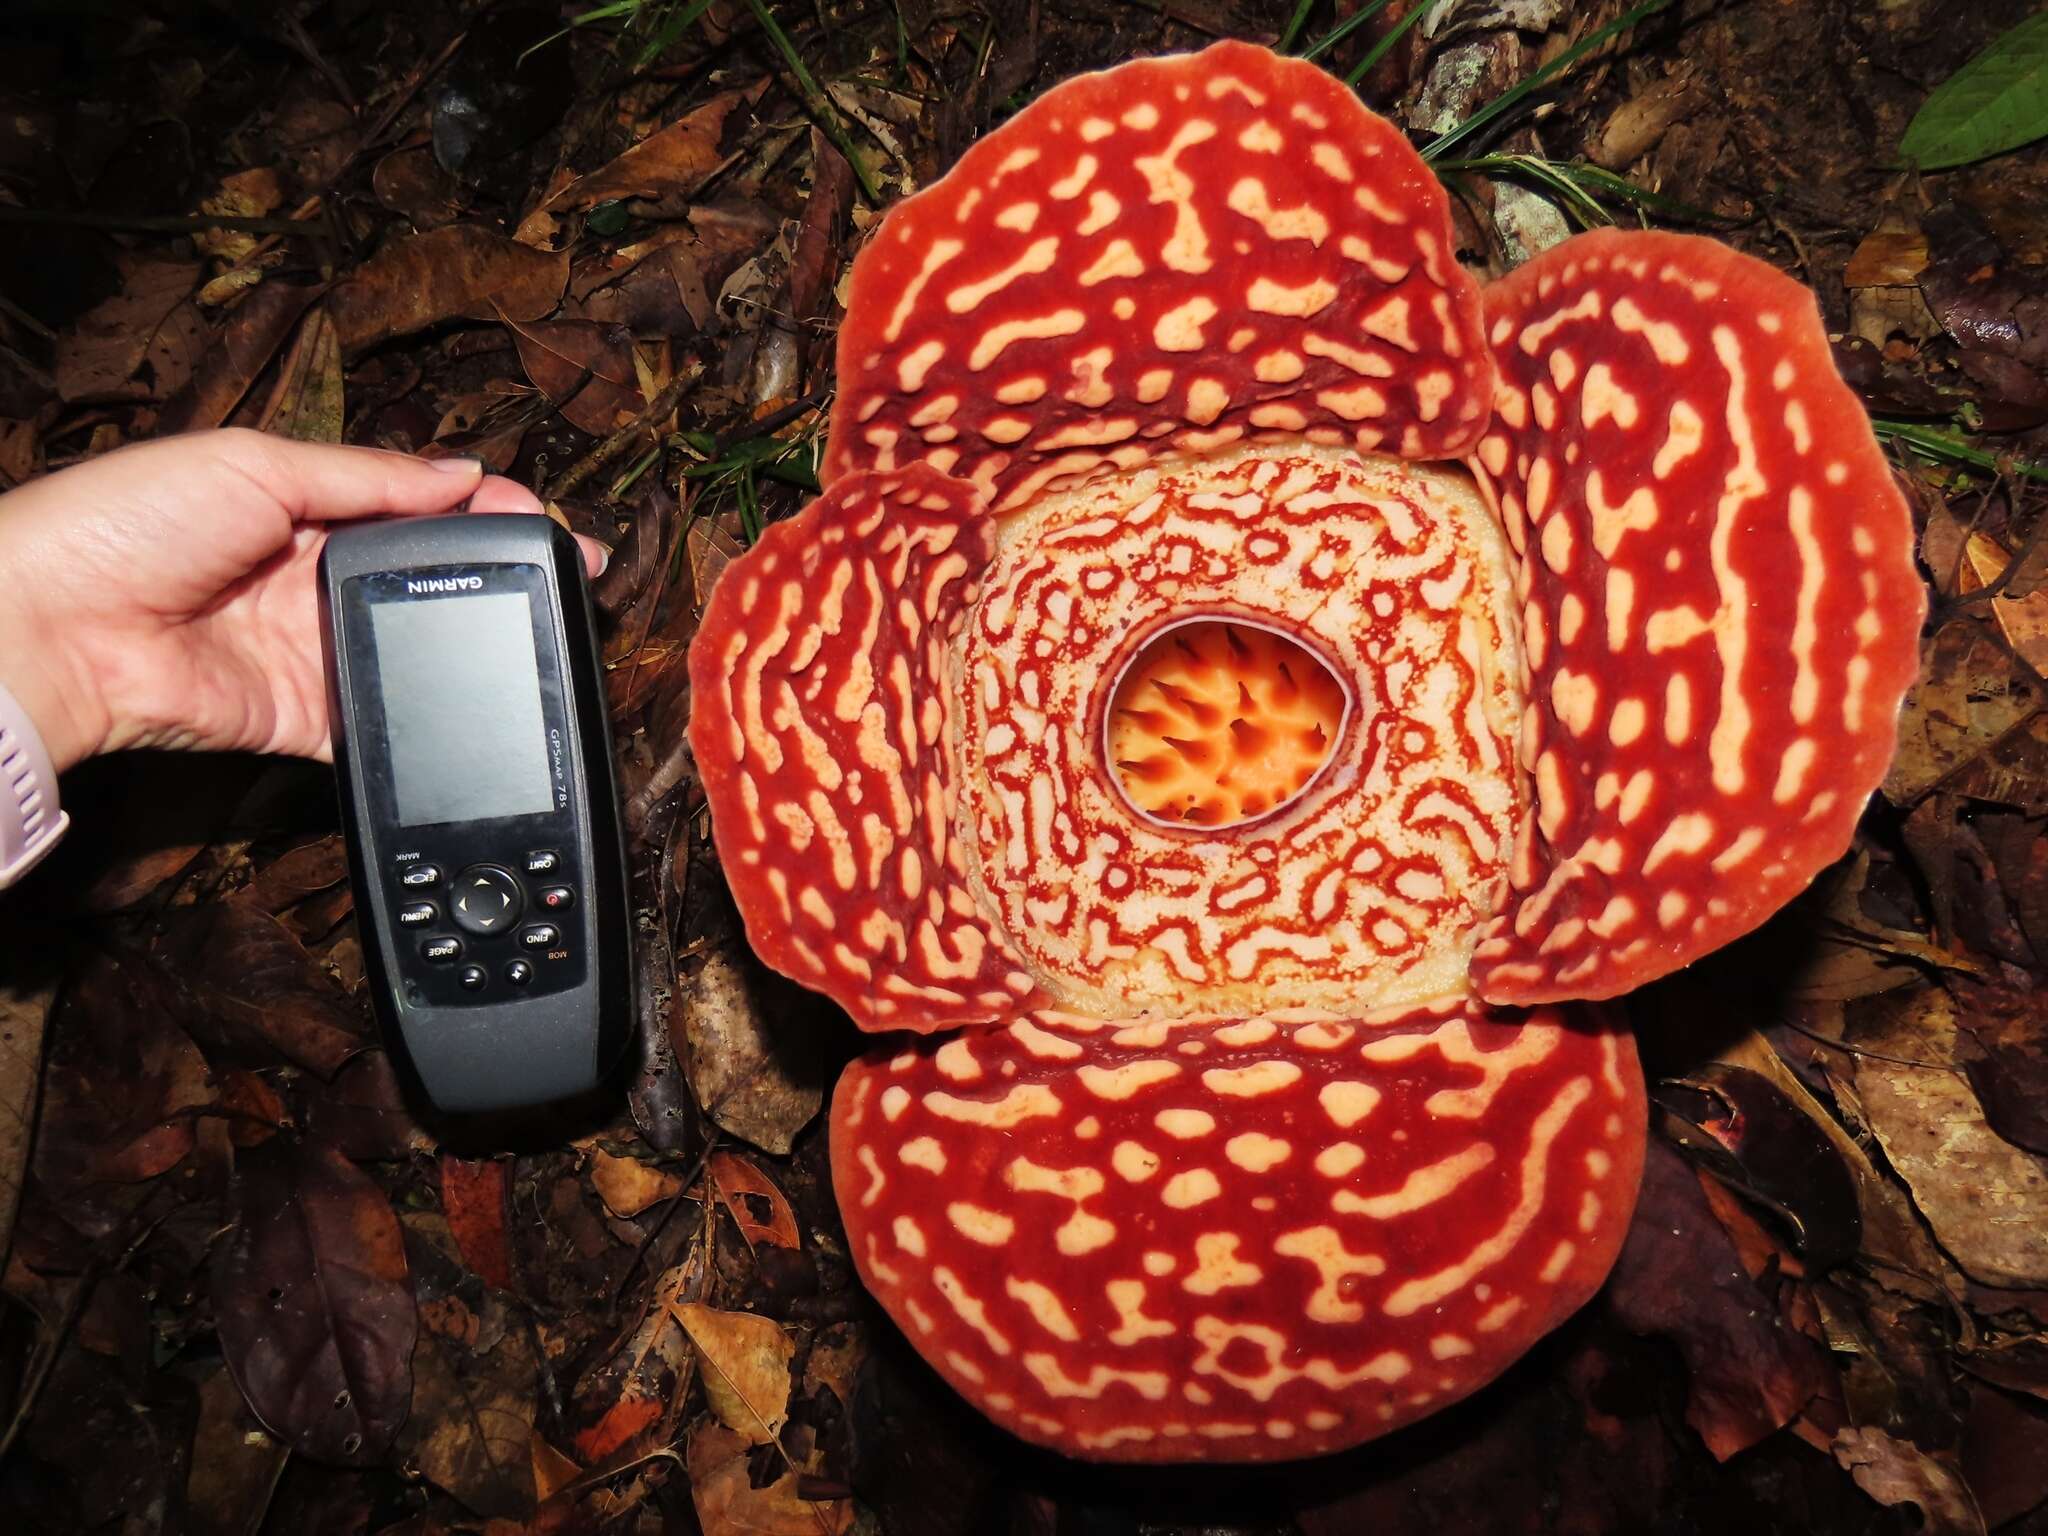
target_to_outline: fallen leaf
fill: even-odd
[[[2039,690],[2005,648],[1973,621],[1958,619],[1943,626],[1926,647],[1921,676],[1907,696],[1901,712],[1898,753],[1881,789],[1894,804],[1905,805],[1970,763],[2040,708]]]
[[[408,1411],[417,1320],[399,1223],[381,1189],[330,1146],[281,1137],[239,1155],[233,1187],[234,1230],[216,1251],[212,1272],[212,1304],[224,1356],[249,1404],[271,1430],[311,1459],[347,1466],[375,1466],[389,1448]]]
[[[17,932],[5,955],[0,955],[0,1261],[8,1254],[15,1215],[28,1166],[39,1084],[42,1075],[45,1026],[57,989],[57,958],[62,952],[46,935]]]
[[[403,216],[417,230],[433,229],[452,223],[461,213],[463,206],[460,183],[437,163],[430,148],[424,144],[394,150],[378,160],[371,177],[372,192],[383,206]]]
[[[1847,1037],[1855,1055],[1854,1082],[1868,1123],[1942,1246],[1971,1277],[1992,1286],[2029,1287],[2048,1285],[2048,1165],[1994,1133],[1958,1062],[1958,1023],[1953,1003],[1942,988],[1927,986],[1858,1005]]]
[[[1815,1344],[1788,1326],[1777,1308],[1744,1271],[1733,1244],[1714,1215],[1693,1169],[1663,1141],[1651,1138],[1635,1218],[1608,1285],[1609,1304],[1625,1326],[1638,1333],[1667,1335],[1679,1347],[1688,1369],[1687,1419],[1716,1458],[1724,1461],[1785,1425],[1832,1382],[1832,1374]]]
[[[638,415],[648,402],[639,387],[631,334],[622,328],[583,320],[563,320],[532,324],[510,323],[520,359],[534,385],[576,426],[594,436],[605,436]]]
[[[122,289],[79,318],[56,342],[54,373],[61,399],[70,404],[104,401],[169,399],[192,377],[206,347],[210,329],[191,298],[201,271],[199,264],[125,254],[121,257]]]
[[[324,307],[315,307],[307,316],[281,368],[279,379],[257,422],[258,429],[298,441],[341,443],[345,432],[345,387],[337,332]]]
[[[687,1333],[702,1365],[707,1403],[723,1424],[754,1443],[765,1444],[775,1439],[787,1419],[794,1342],[775,1320],[753,1314],[719,1310],[697,1303],[680,1303],[672,1311]]]
[[[854,1508],[851,1500],[810,1501],[798,1496],[799,1478],[787,1472],[765,1487],[752,1486],[746,1438],[722,1426],[706,1424],[691,1433],[686,1459],[691,1495],[703,1536],[842,1536],[853,1526]]]
[[[159,429],[168,433],[219,427],[228,421],[259,375],[268,368],[294,326],[324,291],[324,285],[267,281],[235,308],[206,350],[188,384],[165,405]]]
[[[1924,1536],[1984,1536],[1985,1524],[1968,1487],[1955,1469],[1912,1444],[1873,1426],[1843,1429],[1831,1447],[1838,1463],[1850,1472],[1857,1485],[1875,1501],[1888,1507],[1910,1503],[1922,1510]]]
[[[694,1374],[696,1355],[672,1309],[695,1282],[696,1266],[685,1262],[664,1272],[644,1313],[597,1365],[583,1374],[566,1417],[573,1432],[571,1451],[585,1467],[626,1459],[672,1440]]]
[[[199,1413],[185,1495],[185,1518],[194,1536],[244,1536],[257,1527],[268,1506],[290,1450],[267,1433],[248,1407],[227,1369],[216,1365],[199,1385]]]
[[[404,1159],[433,1152],[436,1141],[418,1124],[406,1102],[389,1056],[381,1048],[363,1051],[338,1072],[331,1084],[319,1086],[304,1102],[308,1133],[331,1143],[353,1159],[368,1161]]]
[[[706,1172],[751,1250],[760,1241],[775,1247],[793,1249],[800,1247],[801,1239],[793,1210],[779,1187],[750,1160],[732,1152],[718,1151],[709,1156]],[[743,1197],[757,1197],[767,1204],[771,1215],[766,1223],[759,1220],[743,1202]]]
[[[439,1163],[443,1214],[468,1267],[491,1285],[510,1290],[515,1284],[510,1242],[506,1224],[509,1193],[509,1164],[501,1159],[470,1160],[444,1154]]]
[[[791,984],[780,985],[750,958],[743,961],[724,951],[715,951],[678,988],[673,1026],[688,1080],[705,1113],[721,1128],[771,1153],[787,1155],[797,1134],[818,1112],[823,1102],[825,1063],[815,1027],[816,1014]],[[771,1028],[760,1000],[770,994],[787,1001]]]
[[[422,1336],[413,1358],[414,1385],[412,1407],[399,1446],[421,1475],[480,1515],[519,1518],[530,1514],[537,1503],[530,1447],[537,1408],[536,1362],[527,1331],[519,1328],[508,1332],[482,1357],[431,1333]]]
[[[591,1171],[592,1181],[608,1210],[616,1217],[631,1218],[660,1202],[673,1198],[682,1191],[682,1181],[678,1176],[653,1164],[631,1157],[619,1157],[599,1150],[594,1153]]]
[[[687,211],[687,199],[733,160],[733,154],[723,150],[727,120],[740,104],[758,100],[768,84],[764,81],[749,88],[726,91],[639,142],[609,162],[549,196],[520,222],[517,238],[537,245],[551,242],[559,213],[586,210],[606,201],[639,200],[647,205],[642,211],[654,217],[678,217]]]
[[[1990,600],[1993,615],[2008,644],[2037,674],[2048,675],[2048,590],[2016,579]],[[2007,576],[2014,563],[2014,556],[1989,535],[1974,531],[1965,543],[1961,585],[1965,592],[1981,590]]]
[[[186,998],[179,1017],[202,1042],[234,1052],[254,1052],[263,1066],[277,1054],[326,1078],[374,1042],[360,1003],[352,999],[280,921],[250,901],[231,899],[181,911],[167,926],[161,958],[175,969]]]
[[[48,1050],[40,1128],[33,1147],[37,1177],[58,1191],[98,1182],[128,1183],[151,1179],[180,1163],[195,1144],[191,1112],[212,1100],[204,1057],[176,1021],[169,990],[157,969],[137,955],[104,953],[91,957],[62,989],[48,1023]]]
[[[547,253],[473,225],[456,225],[391,240],[331,291],[328,308],[345,354],[353,355],[379,343],[453,319],[537,321],[557,308],[567,279],[568,255]]]

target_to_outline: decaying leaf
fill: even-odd
[[[354,354],[386,340],[453,319],[536,321],[555,310],[567,281],[568,255],[546,252],[465,223],[394,239],[331,291],[327,305],[344,353]]]
[[[681,1418],[685,1397],[694,1377],[695,1353],[673,1309],[698,1281],[693,1264],[674,1265],[659,1278],[645,1311],[595,1367],[585,1372],[567,1416],[573,1435],[570,1449],[584,1466],[623,1461],[670,1440]]]
[[[41,1181],[63,1191],[94,1182],[128,1183],[154,1178],[182,1161],[194,1144],[194,1124],[188,1113],[211,1100],[205,1061],[191,1039],[175,1024],[170,992],[156,969],[134,954],[103,954],[87,960],[62,991],[48,1022],[48,1055],[40,1131],[35,1143],[35,1167]]]
[[[290,1451],[268,1433],[250,1411],[227,1369],[216,1366],[199,1385],[199,1419],[194,1436],[192,1462],[186,1489],[186,1516],[196,1536],[244,1536],[256,1527],[267,1508]]]
[[[680,1048],[689,1082],[705,1112],[722,1128],[772,1153],[788,1154],[798,1131],[816,1115],[823,1102],[825,1064],[813,1030],[804,1028],[805,1017],[816,1018],[815,1004],[782,979],[768,976],[750,957],[742,960],[723,950],[714,952],[679,988],[676,1005]],[[772,1026],[763,1012],[762,998],[770,993],[784,1002]]]
[[[188,909],[169,927],[162,955],[174,965],[187,993],[180,1017],[203,1042],[235,1052],[253,1053],[260,1065],[280,1056],[330,1079],[346,1061],[373,1043],[360,1003],[348,998],[330,972],[313,960],[288,928],[252,902],[232,899]]]
[[[765,1487],[754,1487],[749,1472],[746,1437],[721,1425],[705,1424],[691,1434],[686,1461],[692,1499],[704,1536],[842,1536],[853,1526],[854,1510],[851,1500],[809,1501],[798,1496],[798,1475],[787,1472]]]
[[[1687,1419],[1717,1458],[1726,1460],[1787,1423],[1831,1383],[1831,1375],[1815,1343],[1793,1330],[1743,1269],[1731,1241],[1714,1216],[1693,1169],[1675,1152],[1654,1137],[1649,1146],[1635,1220],[1607,1287],[1611,1306],[1627,1327],[1641,1333],[1662,1333],[1673,1339],[1685,1357],[1689,1380]]]
[[[1898,1439],[1873,1426],[1845,1429],[1837,1436],[1832,1448],[1838,1462],[1852,1474],[1858,1486],[1882,1505],[1911,1504],[1921,1509],[1926,1536],[1984,1536],[1985,1526],[1973,1496],[1956,1469],[1905,1440]]]
[[[556,214],[587,209],[610,201],[641,200],[651,205],[646,212],[675,218],[686,211],[688,199],[731,160],[731,155],[723,147],[727,120],[738,105],[760,99],[766,82],[751,88],[722,92],[673,123],[648,136],[610,162],[551,195],[521,222],[517,238],[536,244],[548,243],[554,231]]]
[[[2039,689],[1996,638],[1972,620],[1960,619],[1943,626],[1925,649],[1922,675],[1908,695],[1901,712],[1899,753],[1881,789],[1894,804],[1907,804],[1970,763],[2041,707]]]
[[[422,1476],[480,1514],[514,1519],[531,1513],[536,1501],[531,1445],[537,1408],[536,1361],[525,1329],[507,1331],[489,1351],[479,1355],[440,1335],[424,1332],[413,1357],[414,1389],[411,1410],[399,1446]]]
[[[2048,1287],[2048,1169],[2039,1158],[2002,1139],[1991,1128],[1958,1060],[1956,1009],[1945,990],[1928,986],[1862,1004],[1853,1014],[1848,1040],[1857,1051],[1853,1076],[1863,1109],[1891,1164],[1910,1187],[1915,1202],[1942,1245],[1970,1277],[1991,1286]]]
[[[56,992],[55,964],[60,951],[44,942],[16,944],[0,961],[0,1266],[5,1264],[23,1180],[28,1168],[38,1088],[41,1077],[45,1026]]]
[[[201,270],[197,263],[153,257],[123,256],[121,290],[88,313],[58,340],[54,373],[61,398],[68,402],[171,398],[191,378],[207,345],[207,325],[191,298]]]
[[[311,1459],[343,1465],[374,1465],[389,1448],[408,1411],[417,1320],[399,1223],[381,1189],[331,1147],[282,1137],[240,1154],[234,1184],[235,1229],[218,1248],[212,1271],[212,1300],[223,1352],[246,1399],[271,1430]]]
[[[636,1158],[616,1156],[599,1149],[593,1155],[591,1169],[592,1181],[609,1211],[616,1217],[630,1218],[682,1192],[682,1179],[670,1171]]]
[[[706,1173],[750,1248],[761,1242],[787,1249],[799,1248],[801,1240],[794,1213],[780,1188],[749,1159],[723,1150],[713,1153],[707,1162]],[[771,1216],[765,1223],[758,1219],[743,1201],[745,1197],[759,1198],[767,1204]]]
[[[301,441],[335,443],[343,441],[345,421],[344,383],[338,334],[324,307],[316,307],[308,314],[281,369],[279,379],[257,423],[260,429]]]
[[[634,364],[632,336],[622,328],[579,319],[510,325],[521,361],[534,385],[574,424],[595,436],[605,436],[634,418],[645,405]]]
[[[508,1163],[497,1159],[469,1160],[446,1154],[439,1160],[443,1213],[466,1265],[489,1284],[508,1290],[515,1284],[506,1216],[509,1193]]]
[[[774,1320],[753,1314],[719,1310],[696,1303],[682,1303],[672,1310],[695,1346],[702,1369],[707,1400],[722,1423],[754,1443],[767,1443],[778,1435],[787,1416],[791,1383],[789,1369],[795,1346],[788,1334]]]

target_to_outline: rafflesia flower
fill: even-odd
[[[1401,135],[1315,67],[1230,43],[1065,82],[977,145],[944,180],[892,210],[854,265],[822,495],[723,574],[693,646],[694,744],[724,869],[759,955],[897,1042],[848,1068],[831,1109],[836,1191],[859,1272],[925,1357],[980,1411],[1025,1438],[1080,1457],[1246,1461],[1326,1453],[1403,1425],[1483,1386],[1597,1289],[1623,1240],[1643,1154],[1646,1100],[1630,1034],[1591,1001],[1623,994],[1753,929],[1839,854],[1889,760],[1923,606],[1906,509],[1860,409],[1835,372],[1810,294],[1717,242],[1642,232],[1582,234],[1481,291],[1454,261],[1445,195]]]

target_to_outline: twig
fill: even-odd
[[[614,432],[558,476],[541,494],[544,501],[558,500],[620,455],[643,434],[656,429],[658,423],[674,412],[681,400],[702,378],[705,370],[702,363],[692,360],[684,365],[652,402],[630,423]]]

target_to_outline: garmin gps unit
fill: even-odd
[[[452,515],[347,525],[332,531],[320,559],[321,613],[336,768],[368,980],[385,1035],[436,1107],[459,1112],[512,1108],[571,1097],[597,1086],[620,1052],[628,1032],[630,972],[623,858],[606,708],[581,551],[568,533],[541,515]]]

